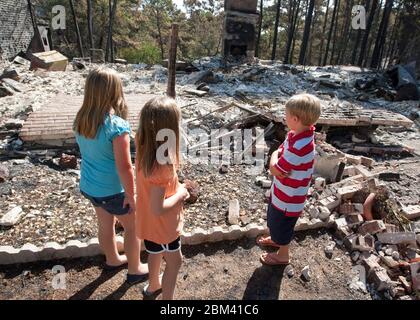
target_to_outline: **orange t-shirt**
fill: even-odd
[[[172,166],[160,166],[155,169],[150,176],[146,178],[136,164],[136,187],[137,193],[136,216],[136,229],[138,238],[148,240],[160,244],[167,244],[172,242],[178,238],[181,234],[183,226],[183,215],[182,206],[172,209],[171,211],[159,216],[153,213],[151,209],[151,199],[150,194],[151,186],[154,185],[165,187],[165,199],[175,194],[179,186],[178,175]]]

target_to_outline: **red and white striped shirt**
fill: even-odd
[[[279,210],[284,211],[286,216],[300,216],[304,208],[314,168],[315,150],[314,134],[315,128],[313,125],[309,130],[295,135],[293,132],[289,132],[285,140],[279,149],[279,158],[275,166],[278,170],[288,174],[285,178],[281,178],[274,177],[271,189],[271,204]]]

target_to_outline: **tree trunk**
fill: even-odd
[[[327,0],[327,5],[324,23],[322,31],[322,34],[320,46],[320,50],[319,54],[318,65],[321,65],[322,63],[322,54],[324,42],[325,37],[324,36],[325,34],[328,17],[329,9],[329,0]]]
[[[304,65],[305,63],[306,50],[307,48],[310,32],[310,28],[311,26],[314,8],[315,2],[315,0],[310,0],[308,11],[305,21],[304,31],[302,43],[299,58],[299,64]]]
[[[393,4],[393,0],[386,0],[385,6],[383,14],[375,44],[374,50],[372,55],[371,68],[378,68],[381,64],[380,58],[381,54],[386,38],[387,28],[388,30],[389,19],[392,9]]]
[[[346,18],[343,26],[339,52],[337,60],[337,64],[339,65],[343,63],[346,51],[347,45],[349,43],[350,39],[351,29],[350,31],[351,15],[351,9],[353,6],[354,1],[352,0],[349,2],[351,3],[347,2],[347,4],[345,14]]]
[[[93,33],[93,29],[92,10],[92,4],[91,0],[87,0],[87,15],[88,33],[90,49],[94,49]]]
[[[326,65],[328,56],[329,48],[333,31],[334,25],[337,9],[338,0],[335,0],[334,5],[334,7],[331,22],[328,35],[326,49],[323,62],[323,65]]]
[[[161,59],[164,60],[164,52],[163,41],[161,29],[162,25],[161,27],[160,15],[159,12],[156,11],[156,20],[158,32],[159,38],[159,42],[161,53]]]
[[[111,32],[112,28],[112,0],[108,0],[109,18],[108,34],[107,37],[106,50],[105,57],[105,61],[109,62],[109,47],[110,41],[112,41],[112,36]],[[103,46],[101,45],[102,41],[101,40],[100,47]],[[111,40],[110,39],[111,37]]]
[[[374,18],[371,30],[371,35],[369,38],[367,47],[364,61],[363,62],[363,67],[367,67],[369,59],[370,56],[371,58],[371,51],[373,51],[376,38],[374,35],[378,33],[381,18],[380,15],[383,2],[383,0],[380,0],[378,8],[378,13]]]
[[[260,20],[258,34],[257,33],[256,51],[255,56],[258,57],[259,57],[260,49],[260,42],[262,29],[263,17],[263,5],[264,1],[262,0],[260,0]]]
[[[79,28],[76,15],[75,13],[73,0],[69,0],[69,3],[73,18],[74,23],[75,25],[77,40],[79,51],[81,57],[84,57],[83,47],[81,37]]]
[[[338,0],[337,7],[336,17],[335,22],[333,40],[333,45],[330,60],[330,64],[333,65],[335,64],[334,56],[335,54],[337,43],[337,31],[339,23],[338,24],[339,18],[339,12],[340,4],[340,0]]]
[[[170,44],[169,52],[168,67],[168,75],[167,94],[169,97],[176,98],[176,89],[175,91],[176,83],[176,62],[177,52],[178,30],[178,24],[173,23],[172,26]]]
[[[297,20],[297,17],[300,5],[301,0],[297,0],[299,2],[293,1],[293,5],[291,4],[289,9],[291,9],[291,14],[289,15],[290,19],[289,22],[288,39],[287,41],[285,54],[284,63],[287,64],[290,62],[290,52],[294,35],[294,29],[296,25],[295,21]]]
[[[358,66],[363,66],[363,62],[365,58],[367,45],[368,40],[370,31],[375,14],[377,6],[378,6],[378,0],[372,0],[372,6],[371,6],[368,19],[365,32],[364,33],[361,45],[361,47],[358,62]]]
[[[318,10],[314,10],[313,25],[310,31],[309,40],[309,50],[306,58],[305,59],[305,64],[307,65],[311,65],[312,60],[312,56],[314,49],[314,33],[315,27],[317,24],[319,17],[319,12]]]
[[[117,0],[113,0],[113,3],[111,3],[111,0],[109,0],[109,21],[108,34],[106,48],[106,60],[112,63],[114,60],[114,55],[113,36],[113,23],[114,21],[117,8]]]
[[[296,28],[298,28],[301,20],[302,16],[306,15],[306,12],[308,8],[308,0],[306,2],[306,7],[305,12],[304,10],[302,14],[298,14],[300,13],[298,9],[294,23],[294,34],[292,43],[292,47],[290,55],[290,63],[293,64],[294,59],[294,55],[296,40],[297,39],[296,34]]]
[[[394,22],[388,47],[385,55],[386,63],[386,67],[389,67],[392,57],[392,55],[391,55],[394,50],[396,42],[397,35],[397,31],[399,27],[401,15],[401,11],[400,11],[402,2],[400,3],[397,9],[397,15]]]
[[[282,0],[277,0],[277,4],[276,17],[274,31],[274,36],[272,52],[271,59],[272,60],[274,61],[276,57],[276,53],[278,36],[278,29],[280,17],[281,1]]]

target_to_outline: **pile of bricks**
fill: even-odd
[[[346,164],[343,174],[344,179],[339,182],[327,184],[324,177],[315,176],[309,195],[304,215],[297,224],[297,230],[321,227],[334,227],[338,243],[342,243],[351,254],[353,262],[357,265],[363,266],[366,272],[369,289],[393,299],[412,299],[420,289],[420,221],[415,222],[420,216],[420,205],[403,206],[398,214],[412,221],[411,230],[402,230],[400,226],[390,224],[380,219],[372,219],[372,204],[375,200],[375,192],[386,190],[385,186],[381,181],[389,178],[398,179],[396,175],[389,173],[375,173],[369,170],[374,164],[372,159],[344,154]],[[360,194],[367,196],[365,202],[360,204]],[[380,214],[386,220],[386,212]]]

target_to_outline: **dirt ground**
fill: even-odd
[[[179,274],[175,298],[181,300],[221,299],[226,300],[248,299],[257,300],[319,299],[332,300],[352,300],[371,299],[369,294],[351,290],[348,284],[352,277],[352,262],[347,252],[338,245],[334,248],[333,256],[329,259],[324,252],[325,246],[333,240],[333,236],[326,231],[298,232],[291,245],[294,274],[290,279],[284,271],[285,267],[274,267],[262,266],[258,259],[263,250],[255,244],[255,239],[244,238],[237,241],[183,247],[184,263]],[[0,266],[0,300],[13,299],[29,300],[34,299],[57,300],[76,299],[131,300],[144,299],[141,293],[144,283],[131,286],[125,285],[125,268],[118,271],[102,271],[103,257],[95,257],[70,260],[66,260],[14,266]],[[52,288],[53,273],[51,268],[55,265],[64,265],[66,272],[66,289],[56,290]],[[301,271],[306,264],[310,266],[312,278],[308,283],[301,276]],[[146,255],[142,255],[142,260],[146,261]]]

